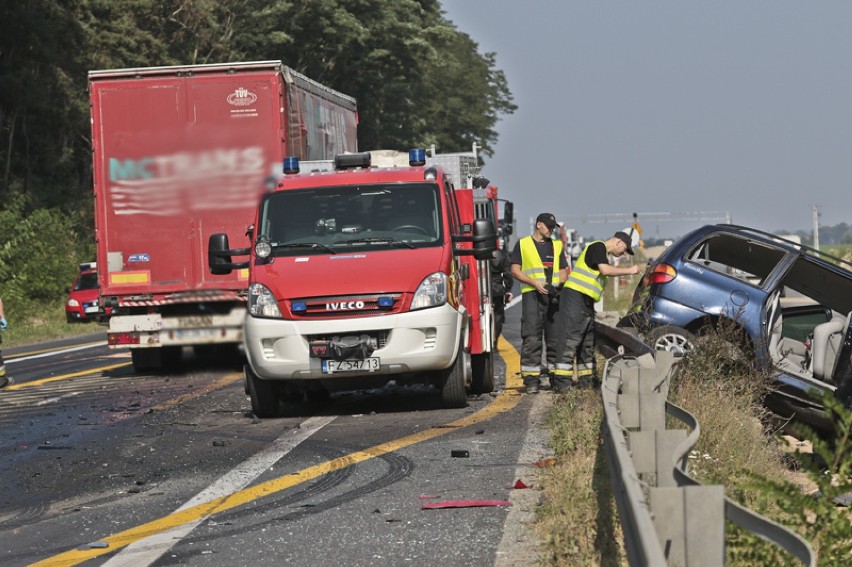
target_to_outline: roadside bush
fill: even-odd
[[[41,209],[26,213],[22,199],[16,199],[0,212],[0,279],[3,283],[0,293],[7,311],[7,316],[16,326],[28,321],[37,325],[44,314],[63,301],[66,288],[70,286],[81,262],[91,259],[92,245],[82,241],[77,235],[83,233],[79,221],[72,216],[56,209]]]

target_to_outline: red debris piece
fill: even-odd
[[[451,500],[453,501],[434,502],[422,504],[422,509],[434,509],[455,508],[478,507],[512,506],[510,502],[502,500]]]
[[[540,468],[552,467],[556,465],[556,459],[551,457],[552,458],[546,458],[539,461],[533,462],[533,466]]]
[[[513,486],[514,489],[523,489],[530,488],[521,480],[519,478]]]

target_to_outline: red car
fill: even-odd
[[[69,323],[76,322],[84,322],[97,320],[102,316],[109,314],[109,307],[106,312],[102,312],[98,304],[99,289],[95,262],[81,264],[79,272],[72,287],[67,290],[69,295],[65,305],[66,318]]]

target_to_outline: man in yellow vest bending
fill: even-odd
[[[567,261],[561,240],[552,240],[552,234],[558,223],[552,213],[542,213],[537,217],[534,233],[518,241],[509,257],[512,276],[520,282],[522,295],[522,312],[521,333],[522,337],[521,360],[521,375],[528,393],[538,393],[541,381],[543,341],[546,352],[546,370],[551,371],[554,367],[556,351],[556,337],[555,318],[558,306],[558,288],[565,282]]]
[[[621,266],[609,265],[608,256],[622,257],[625,253],[632,255],[631,238],[627,233],[619,231],[606,241],[594,241],[587,245],[574,265],[559,298],[560,305],[555,365],[552,388],[557,393],[566,391],[573,383],[576,356],[576,367],[579,387],[589,387],[597,380],[595,354],[595,333],[594,329],[595,313],[594,305],[602,296],[608,277],[639,274],[639,265]]]

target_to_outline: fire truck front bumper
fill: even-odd
[[[260,378],[272,380],[341,379],[358,376],[376,376],[426,372],[448,368],[452,364],[459,349],[464,321],[463,313],[447,305],[406,313],[370,317],[315,321],[300,321],[247,317],[245,327],[245,350],[252,369]],[[332,344],[353,343],[357,341],[369,344],[368,352],[342,359],[321,348]]]

